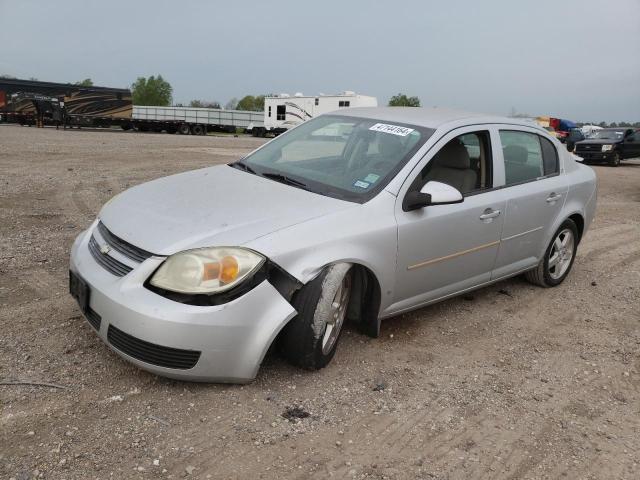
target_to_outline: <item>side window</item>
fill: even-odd
[[[510,131],[500,130],[500,138],[502,146],[505,168],[506,186],[530,181],[538,178],[544,176],[542,149],[540,141],[541,137],[535,134],[519,131]]]
[[[350,105],[350,101],[339,101],[339,108],[345,107],[349,107]]]
[[[272,107],[270,106],[268,106],[268,117],[272,117],[271,116]]]
[[[286,120],[286,106],[284,105],[278,105],[276,108],[276,120],[280,121],[281,120]]]
[[[484,190],[492,188],[492,157],[490,145],[490,136],[488,131],[479,131],[458,136],[451,140],[436,153],[421,173],[420,188],[429,181],[436,181],[448,184],[459,190],[464,195],[478,193]]]
[[[559,172],[559,163],[558,154],[556,148],[547,138],[539,137],[542,149],[543,160],[544,174],[546,176],[555,174]]]

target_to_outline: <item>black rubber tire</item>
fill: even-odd
[[[324,333],[324,329],[318,333],[318,328],[314,329],[316,311],[321,299],[323,291],[327,284],[331,282],[331,277],[335,272],[334,267],[340,267],[335,265],[326,268],[314,279],[296,293],[291,303],[298,313],[284,328],[278,339],[278,349],[283,357],[292,364],[310,370],[317,370],[326,366],[332,359],[335,354],[342,333],[342,329],[332,349],[326,355],[322,351],[322,340]],[[352,270],[349,265],[344,265],[346,272],[342,273],[343,268],[340,272],[340,281],[347,275],[352,275]]]
[[[531,283],[545,288],[554,287],[563,282],[570,272],[574,261],[575,261],[579,239],[579,233],[576,224],[570,219],[566,219],[560,226],[553,236],[544,254],[537,267],[524,273],[525,278]],[[554,242],[561,231],[568,228],[572,231],[574,238],[574,248],[571,262],[566,272],[558,279],[554,279],[550,276],[548,263],[549,259],[549,255]]]
[[[182,123],[184,124],[180,124],[178,128],[178,133],[184,135],[189,135],[191,132],[189,125]]]
[[[615,152],[613,157],[609,160],[609,165],[613,167],[619,167],[622,159],[621,156],[619,152]]]
[[[194,124],[196,125],[192,125],[191,129],[191,133],[194,135],[204,135],[205,133],[204,128],[203,126],[199,124]]]

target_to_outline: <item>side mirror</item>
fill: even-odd
[[[424,185],[420,191],[412,191],[407,194],[403,202],[403,211],[409,211],[416,210],[431,205],[439,205],[459,203],[463,202],[463,197],[460,191],[449,185],[441,182],[433,181],[429,181]]]

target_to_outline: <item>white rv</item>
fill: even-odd
[[[290,96],[286,94],[265,98],[264,109],[264,127],[254,126],[252,132],[254,136],[264,136],[268,131],[277,135],[315,116],[344,108],[357,107],[377,107],[377,98],[358,94],[350,91],[346,91],[341,94],[333,95],[306,96],[300,93]]]

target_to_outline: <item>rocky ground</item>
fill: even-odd
[[[640,475],[640,160],[615,168],[594,166],[599,179],[598,215],[582,244],[570,277],[558,288],[543,290],[517,278],[383,322],[381,339],[370,339],[348,328],[331,365],[320,372],[301,371],[270,355],[254,383],[243,386],[186,383],[159,378],[129,365],[99,341],[67,292],[67,257],[73,238],[90,224],[103,202],[131,185],[176,172],[229,161],[257,147],[263,140],[247,137],[200,137],[108,131],[60,131],[1,125],[0,136],[0,478],[101,479],[194,478],[230,479],[267,478],[509,479],[532,478],[639,479]],[[39,382],[53,385],[14,385],[10,382]]]

